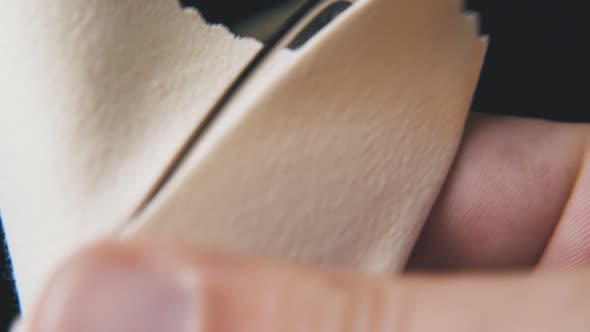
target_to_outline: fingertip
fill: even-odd
[[[294,266],[208,251],[195,250],[180,246],[145,241],[132,243],[106,242],[86,248],[66,261],[51,279],[36,310],[28,332],[71,332],[117,331],[134,332],[171,331],[188,332],[289,331],[289,330],[370,332],[400,322],[399,309],[393,310],[396,301],[387,296],[390,287],[387,281],[345,272],[328,271],[310,267]]]
[[[196,331],[198,310],[194,294],[196,280],[191,279],[194,275],[181,274],[179,266],[169,270],[168,263],[149,259],[139,247],[129,246],[114,242],[98,244],[84,249],[70,258],[56,271],[42,295],[29,326],[29,332],[55,332],[134,331],[154,332],[165,331]]]

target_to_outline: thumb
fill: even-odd
[[[59,332],[117,331],[165,332],[284,332],[295,331],[316,332],[451,331],[455,332],[468,331],[586,331],[590,325],[590,271],[543,274],[521,274],[498,276],[407,276],[390,280],[344,272],[318,270],[311,268],[286,266],[245,258],[238,258],[167,245],[110,243],[88,249],[69,260],[52,278],[31,320],[30,331]]]

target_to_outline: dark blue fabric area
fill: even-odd
[[[14,281],[9,253],[6,244],[4,231],[2,225],[2,220],[0,215],[0,238],[2,241],[2,250],[0,250],[1,267],[0,272],[0,331],[7,331],[10,324],[14,318],[18,313],[18,309],[19,307],[14,286]]]

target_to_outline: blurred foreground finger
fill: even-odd
[[[173,246],[149,244],[125,245],[114,243],[91,248],[71,259],[57,272],[50,282],[28,329],[34,332],[140,331],[145,332],[234,332],[345,331],[349,332],[470,331],[551,331],[568,332],[587,331],[590,326],[590,271],[556,273],[473,276],[409,276],[392,279],[378,278],[350,273],[289,266],[192,250]]]

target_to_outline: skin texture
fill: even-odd
[[[590,222],[584,220],[590,206],[588,202],[590,186],[586,179],[590,173],[587,154],[589,147],[590,128],[584,124],[561,124],[537,120],[473,114],[470,118],[459,154],[448,180],[432,212],[410,263],[411,269],[487,269],[530,268],[539,263],[539,268],[571,267],[590,263],[590,242]]]
[[[479,115],[472,115],[456,162],[408,265],[408,273],[398,277],[381,278],[349,272],[286,265],[244,257],[233,257],[151,239],[122,244],[115,241],[94,246],[78,254],[62,266],[50,281],[27,330],[34,331],[158,331],[162,330],[222,332],[247,331],[349,331],[353,332],[466,331],[586,331],[590,323],[590,269],[590,222],[587,217],[590,210],[590,168],[587,155],[590,129],[587,125],[559,124],[535,120]]]

